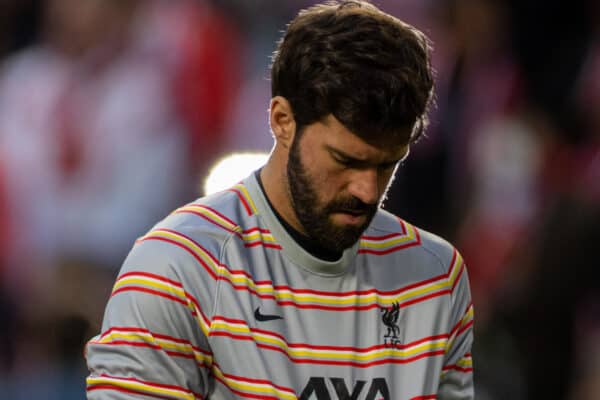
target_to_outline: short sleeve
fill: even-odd
[[[203,282],[205,297],[195,296],[189,288],[184,268],[185,264],[192,262],[190,255],[165,240],[143,242],[136,245],[125,261],[113,288],[105,313],[101,333],[87,344],[86,357],[90,374],[87,380],[87,396],[88,400],[179,399],[204,399],[210,388],[209,374],[212,363],[212,355],[207,339],[210,320],[207,311],[210,307],[211,281]]]
[[[452,289],[451,300],[451,326],[449,326],[449,337],[438,392],[438,400],[470,400],[474,399],[473,374],[473,367],[471,351],[473,340],[473,307],[466,266],[460,255],[456,251],[454,263],[449,274],[449,280]]]

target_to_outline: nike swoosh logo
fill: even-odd
[[[278,319],[282,319],[284,318],[278,315],[269,315],[261,314],[260,311],[260,307],[257,307],[254,312],[255,319],[258,321],[262,322],[274,320]]]

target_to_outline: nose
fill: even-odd
[[[378,174],[376,168],[368,168],[360,171],[356,171],[348,187],[349,193],[363,202],[363,203],[371,205],[377,203],[379,199],[379,189]]]

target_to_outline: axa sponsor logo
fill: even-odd
[[[300,395],[299,400],[391,400],[388,384],[385,378],[374,378],[369,381],[363,380],[358,380],[348,387],[346,381],[342,378],[311,377]]]

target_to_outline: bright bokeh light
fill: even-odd
[[[234,185],[246,177],[253,171],[259,168],[265,164],[268,158],[268,153],[234,153],[219,160],[211,169],[204,183],[204,194],[207,195],[224,190]]]

